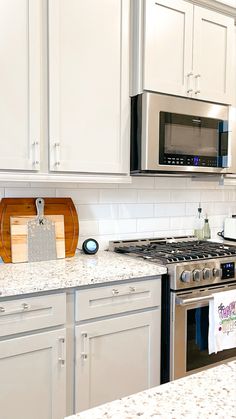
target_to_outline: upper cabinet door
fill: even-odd
[[[129,0],[49,0],[49,56],[50,134],[50,170],[56,170],[70,172],[116,173],[127,174],[129,170],[129,23]]]
[[[0,0],[0,26],[1,30],[0,45],[0,134],[0,170],[10,169],[11,170],[38,170],[40,166],[39,161],[40,119],[40,6],[40,0]]]
[[[146,0],[144,11],[144,75],[143,86],[144,90],[149,90],[184,96],[191,95],[192,59],[192,33],[193,7],[190,3],[180,0]]]
[[[193,59],[194,77],[195,81],[194,92],[194,97],[201,99],[218,102],[227,103],[232,103],[232,97],[234,82],[233,52],[235,47],[234,42],[234,19],[212,11],[196,6],[194,9],[194,36]]]

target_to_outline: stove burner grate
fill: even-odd
[[[123,246],[119,246],[115,248],[115,252],[133,254],[153,261],[158,260],[167,263],[176,263],[184,261],[196,260],[200,260],[221,257],[236,255],[236,246],[227,246],[220,243],[195,240],[196,241],[180,241],[174,242],[162,241],[139,245],[132,244]]]

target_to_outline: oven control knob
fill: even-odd
[[[220,278],[222,274],[222,269],[218,268],[214,268],[213,271],[213,277],[218,278]]]
[[[193,271],[193,280],[198,282],[202,280],[203,276],[202,270],[196,269]]]
[[[187,270],[186,270],[182,272],[181,277],[181,281],[187,283],[191,281],[192,277],[192,272]]]
[[[206,279],[210,279],[212,276],[212,270],[209,268],[204,268],[203,271],[203,278]]]

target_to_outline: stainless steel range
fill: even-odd
[[[222,292],[232,289],[236,289],[236,246],[216,242],[196,240],[192,235],[187,237],[176,237],[117,241],[110,243],[110,250],[146,259],[154,263],[166,265],[168,274],[162,279],[162,374],[161,381],[164,382],[187,375],[236,357],[236,348],[222,351],[216,354],[208,355],[208,329],[209,301],[216,292]]]

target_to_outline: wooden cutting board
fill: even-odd
[[[36,217],[33,216],[29,217],[10,217],[11,239],[11,255],[13,263],[26,262],[28,261],[28,222]],[[57,258],[65,258],[65,244],[64,221],[64,215],[47,215],[47,219],[53,221],[55,226],[56,248]]]
[[[0,255],[5,263],[12,262],[11,247],[11,236],[10,221],[11,217],[27,216],[36,216],[35,198],[3,198],[0,203]],[[45,211],[45,216],[52,215],[64,215],[65,246],[65,256],[70,257],[74,256],[78,242],[79,228],[78,218],[75,206],[71,198],[44,198],[45,204],[44,213]]]

